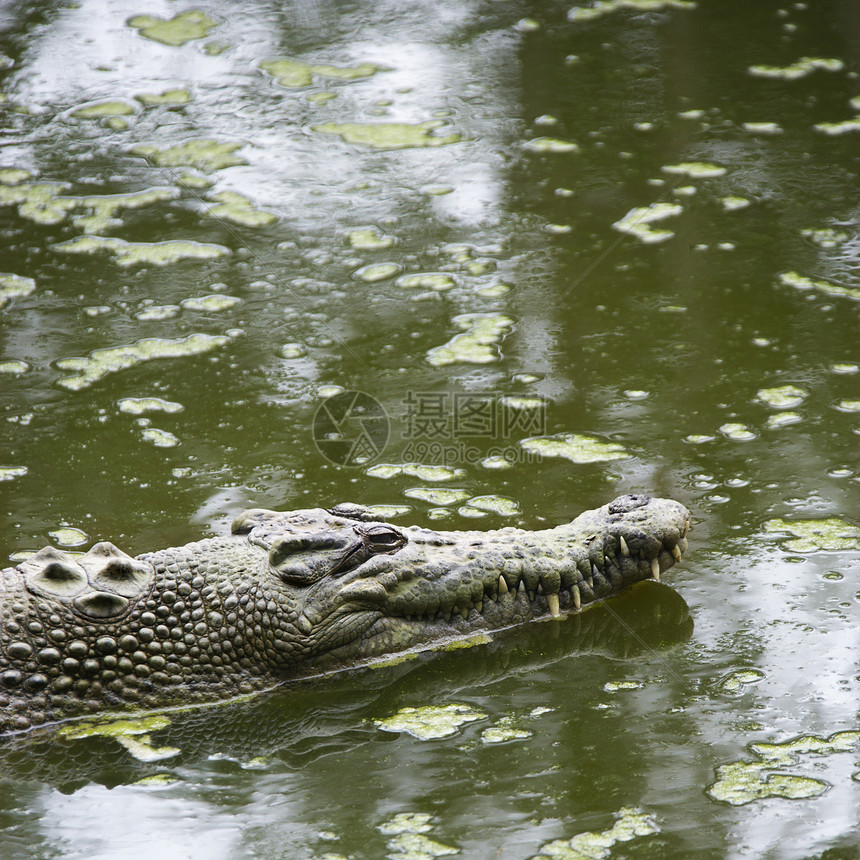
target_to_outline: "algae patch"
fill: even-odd
[[[598,0],[592,6],[575,6],[569,10],[567,16],[569,21],[577,23],[590,21],[622,9],[628,9],[640,12],[662,11],[668,9],[696,9],[696,3],[689,0]]]
[[[464,332],[455,336],[445,344],[429,350],[427,354],[427,361],[433,366],[442,366],[456,363],[485,364],[498,361],[500,357],[498,342],[510,331],[514,324],[514,320],[502,314],[494,313],[469,313],[455,316],[452,322]]]
[[[783,544],[788,551],[800,553],[809,553],[817,551],[844,551],[860,549],[860,527],[838,517],[821,519],[791,520],[776,518],[766,522],[763,529],[767,533],[787,533],[795,537]]]
[[[808,395],[808,391],[793,385],[786,385],[772,388],[761,389],[757,392],[756,397],[759,401],[772,408],[777,409],[789,409],[797,407],[805,400]]]
[[[829,738],[807,735],[781,743],[754,743],[749,747],[757,760],[733,762],[719,766],[716,770],[717,780],[705,790],[714,799],[736,806],[743,805],[765,798],[803,799],[819,796],[830,786],[823,780],[792,774],[767,772],[786,769],[798,765],[801,755],[812,754],[824,756],[856,749],[860,743],[860,731],[846,731],[833,734]]]
[[[117,401],[117,406],[120,411],[128,414],[139,415],[150,412],[178,413],[184,409],[182,404],[166,400],[156,397],[145,397],[143,398],[124,398]]]
[[[463,140],[463,136],[455,132],[447,135],[433,134],[437,129],[448,124],[443,120],[431,120],[414,124],[402,123],[341,123],[329,122],[312,126],[312,130],[320,133],[337,135],[345,142],[369,147],[380,150],[393,150],[409,148],[436,147],[457,143]]]
[[[386,463],[377,464],[367,469],[366,474],[372,477],[388,479],[396,476],[403,475],[415,477],[423,481],[437,482],[450,480],[465,475],[465,470],[441,465],[427,465],[409,462],[400,464]]]
[[[860,289],[845,287],[828,281],[812,279],[793,271],[779,274],[779,280],[782,284],[802,290],[816,290],[828,296],[841,297],[860,299]]]
[[[824,58],[804,57],[789,66],[782,67],[766,65],[753,65],[748,68],[749,74],[756,77],[785,80],[796,80],[807,76],[818,70],[836,72],[843,70],[845,66],[844,62],[838,59]]]
[[[541,137],[526,141],[522,147],[529,152],[541,154],[555,154],[574,153],[579,151],[579,147],[573,142],[547,137]]]
[[[553,840],[541,846],[539,854],[534,856],[529,860],[544,860],[547,856],[558,860],[600,860],[609,856],[613,847],[618,843],[631,841],[637,837],[649,836],[659,833],[660,829],[654,817],[640,809],[630,808],[623,808],[616,814],[617,820],[612,827],[603,831],[582,832],[570,839]]]
[[[405,496],[427,502],[433,505],[440,505],[445,506],[457,503],[463,501],[469,497],[468,491],[460,489],[434,488],[415,487],[404,490]]]
[[[0,482],[15,480],[15,478],[22,477],[28,474],[28,467],[24,466],[0,466]]]
[[[215,205],[209,206],[208,215],[238,224],[242,226],[257,227],[266,226],[276,221],[278,216],[273,213],[255,208],[251,200],[243,195],[232,191],[224,191],[211,196],[211,200],[215,201]]]
[[[165,19],[149,15],[139,15],[128,19],[126,23],[131,27],[138,30],[142,36],[169,46],[180,46],[189,41],[205,38],[213,28],[217,27],[217,22],[202,11],[192,9],[180,13],[170,19]]]
[[[580,434],[566,433],[552,436],[532,437],[521,440],[520,444],[527,452],[538,454],[545,457],[560,457],[577,464],[585,464],[628,459],[632,456],[619,444]]]
[[[173,146],[163,147],[152,144],[141,144],[131,148],[132,154],[139,155],[147,158],[154,164],[161,167],[177,167],[182,166],[195,168],[205,173],[210,173],[227,167],[247,164],[243,157],[233,154],[245,144],[234,141],[222,142],[208,138],[194,138]]]
[[[338,66],[327,64],[310,64],[289,58],[275,58],[259,62],[258,68],[272,76],[279,85],[288,88],[303,88],[311,85],[316,77],[337,81],[352,81],[370,77],[385,68],[368,62],[350,66]]]
[[[438,739],[456,734],[462,725],[487,718],[487,714],[471,706],[462,704],[452,704],[443,706],[404,707],[392,716],[384,719],[374,721],[374,725],[383,731],[408,733],[421,740]]]
[[[646,244],[655,244],[668,240],[675,235],[673,231],[662,229],[658,230],[652,229],[651,224],[683,213],[683,208],[680,204],[662,203],[654,203],[647,207],[638,207],[631,210],[621,219],[612,224],[612,228],[620,232],[629,234]]]
[[[197,355],[210,351],[229,342],[230,338],[225,335],[212,335],[201,333],[196,333],[177,339],[157,338],[147,338],[128,345],[97,349],[91,352],[88,357],[60,359],[55,365],[61,370],[76,371],[76,374],[59,379],[56,384],[69,390],[76,391],[89,387],[109,374],[133,367],[149,360]]]
[[[230,249],[222,245],[185,240],[173,240],[151,243],[135,243],[116,238],[86,235],[52,246],[56,250],[64,253],[93,254],[105,249],[112,257],[114,262],[121,267],[126,268],[136,265],[152,265],[165,266],[185,259],[208,260],[214,259],[231,254]]]
[[[34,279],[10,273],[0,273],[0,309],[11,299],[29,296],[35,291],[36,283]]]
[[[388,248],[395,244],[396,240],[393,236],[384,233],[376,227],[368,227],[353,230],[349,233],[347,239],[351,247],[357,250],[375,250]]]

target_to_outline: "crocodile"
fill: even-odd
[[[77,557],[49,546],[0,575],[0,735],[10,735],[71,719],[109,712],[146,711],[200,705],[250,695],[291,680],[328,674],[529,621],[562,619],[646,579],[657,579],[683,557],[691,513],[677,501],[627,494],[562,526],[533,531],[510,527],[489,531],[439,531],[390,524],[366,507],[349,503],[330,508],[287,511],[247,510],[233,521],[231,534],[132,557],[105,540]]]

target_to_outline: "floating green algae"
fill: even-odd
[[[123,398],[117,401],[117,406],[120,411],[128,414],[139,415],[151,412],[177,413],[183,411],[184,408],[182,404],[170,401],[157,397],[145,397],[141,398]]]
[[[347,239],[351,247],[358,250],[375,250],[388,248],[394,245],[396,241],[395,237],[384,233],[379,228],[373,227],[367,227],[353,230],[348,234]]]
[[[176,145],[161,148],[153,144],[140,144],[131,148],[131,153],[148,158],[154,164],[161,167],[174,167],[183,166],[195,168],[205,173],[209,173],[232,166],[243,165],[247,163],[242,157],[233,154],[245,144],[241,142],[222,142],[209,138],[195,138]]]
[[[631,681],[613,681],[605,683],[603,687],[604,691],[609,692],[617,692],[644,688],[644,683],[637,681]]]
[[[578,23],[592,20],[621,9],[629,9],[640,12],[661,11],[668,9],[691,9],[696,8],[696,3],[689,0],[598,0],[593,5],[586,7],[574,7],[568,11],[567,16],[569,21]]]
[[[427,502],[433,505],[439,505],[444,506],[454,504],[463,501],[469,497],[468,491],[461,489],[437,488],[416,487],[404,490],[403,493],[408,497]]]
[[[713,178],[722,176],[726,174],[727,169],[721,166],[705,162],[683,162],[677,164],[665,165],[660,169],[664,172],[670,174],[687,176],[691,178]]]
[[[574,153],[579,151],[578,145],[572,142],[548,137],[540,137],[526,141],[523,145],[523,148],[530,152],[542,154],[553,154]]]
[[[186,298],[180,302],[181,307],[186,310],[212,312],[220,312],[233,307],[243,301],[239,297],[221,294],[210,294],[202,296]]]
[[[362,266],[353,273],[354,277],[368,283],[374,283],[391,278],[402,271],[402,265],[390,262]]]
[[[406,289],[417,289],[432,290],[438,292],[443,292],[453,288],[458,284],[454,277],[446,273],[430,272],[432,273],[417,273],[404,275],[397,279],[395,283],[398,287]]]
[[[717,689],[721,692],[731,694],[736,694],[742,691],[745,686],[752,684],[757,683],[765,678],[764,673],[758,670],[745,669],[733,671],[718,682]]]
[[[852,413],[860,412],[860,400],[847,399],[843,399],[836,402],[834,406],[838,411]]]
[[[471,706],[463,704],[452,704],[443,706],[403,707],[392,716],[373,723],[381,730],[392,732],[406,732],[421,740],[428,740],[446,737],[456,734],[460,727],[468,723],[485,719],[487,714]]]
[[[144,321],[159,321],[172,318],[178,316],[181,311],[180,305],[160,305],[158,306],[149,306],[138,312],[135,316],[136,319]]]
[[[764,526],[764,531],[768,533],[787,533],[795,536],[794,539],[786,541],[784,545],[788,551],[800,553],[808,553],[822,550],[827,551],[860,550],[860,527],[838,517],[831,517],[822,519],[792,520],[777,518],[767,521]]]
[[[192,99],[190,92],[185,89],[179,89],[177,88],[164,91],[160,93],[143,93],[135,95],[135,99],[145,106],[149,107],[160,106],[179,107],[190,103]]]
[[[778,123],[772,122],[744,122],[741,127],[746,131],[755,134],[763,134],[770,135],[783,133],[783,129]]]
[[[803,421],[803,415],[794,411],[789,410],[768,416],[766,423],[766,427],[770,429],[776,429]]]
[[[80,119],[100,119],[114,117],[128,116],[134,114],[135,110],[134,106],[125,101],[117,100],[105,100],[86,104],[72,111],[71,116]]]
[[[307,354],[307,349],[303,344],[296,342],[290,342],[283,345],[282,346],[279,351],[279,355],[283,358],[288,359],[295,359],[303,357]]]
[[[34,292],[36,287],[36,283],[34,279],[11,273],[0,273],[0,309],[9,301],[14,298],[26,297]]]
[[[9,481],[13,480],[16,478],[25,476],[28,472],[28,467],[24,466],[0,466],[0,482]]]
[[[62,196],[61,192],[68,189],[68,183],[52,182],[44,182],[38,183],[23,182],[13,185],[0,185],[0,205],[17,205],[19,216],[35,223],[52,225],[62,222],[69,211],[79,205],[78,199]]]
[[[0,184],[5,185],[17,185],[32,177],[30,171],[18,168],[0,168]]]
[[[147,338],[128,345],[97,349],[91,352],[88,357],[61,359],[55,363],[60,370],[77,371],[77,374],[60,379],[56,383],[66,389],[76,391],[86,388],[108,375],[137,365],[150,360],[191,356],[208,352],[229,342],[229,336],[196,333],[177,339],[157,338]]]
[[[368,476],[387,479],[401,475],[412,476],[424,481],[436,482],[447,481],[465,475],[465,470],[441,465],[429,465],[414,463],[405,463],[399,464],[389,463],[375,464],[366,470]]]
[[[784,67],[765,65],[753,65],[748,68],[749,74],[758,77],[786,80],[794,80],[808,76],[817,70],[835,72],[843,70],[845,66],[844,62],[838,59],[804,57],[795,63]]]
[[[169,46],[180,46],[189,41],[205,38],[217,23],[204,12],[192,9],[180,13],[170,19],[165,19],[149,15],[141,15],[130,18],[126,22],[129,26],[138,30],[142,36]]]
[[[818,228],[801,229],[801,235],[808,238],[820,247],[828,249],[835,248],[849,240],[851,238],[851,234],[844,230],[840,230],[833,228]]]
[[[631,808],[623,808],[616,813],[617,819],[613,827],[605,831],[581,833],[568,840],[564,839],[554,840],[541,846],[539,854],[534,856],[529,860],[544,860],[547,856],[558,860],[600,860],[609,856],[613,847],[618,843],[631,841],[635,838],[657,834],[660,830],[655,818],[639,809]]]
[[[510,331],[514,324],[514,319],[499,313],[468,313],[455,316],[451,321],[464,332],[455,336],[445,344],[429,350],[427,354],[427,361],[433,366],[442,366],[456,363],[485,364],[498,361],[500,357],[498,342]]]
[[[620,232],[629,234],[646,244],[656,244],[667,240],[675,236],[674,232],[667,230],[655,230],[651,228],[651,224],[683,213],[683,208],[680,204],[662,203],[654,203],[646,207],[638,207],[631,210],[620,220],[612,224],[612,228]]]
[[[163,760],[176,756],[182,751],[178,748],[166,746],[162,747],[153,747],[150,735],[144,734],[137,736],[123,735],[117,736],[116,740],[138,761],[149,763]]]
[[[745,198],[733,195],[729,195],[720,199],[724,211],[738,211],[746,208],[751,205],[750,201]]]
[[[180,443],[179,439],[175,434],[156,428],[148,427],[143,430],[141,435],[143,440],[150,443],[156,447],[163,448],[168,448],[177,447]]]
[[[0,373],[7,373],[15,375],[23,374],[29,370],[29,365],[24,361],[12,359],[14,360],[0,361]],[[2,307],[2,301],[0,301],[0,307]]]
[[[481,743],[486,744],[495,744],[508,742],[516,740],[524,740],[533,736],[533,731],[518,727],[516,719],[510,716],[499,718],[496,725],[483,730],[481,734]]]
[[[388,843],[389,849],[397,854],[390,854],[386,856],[400,860],[432,860],[432,858],[459,854],[460,850],[452,846],[447,845],[422,834],[403,833],[392,838]]]
[[[756,394],[756,398],[763,403],[768,406],[775,409],[790,409],[798,406],[808,397],[808,392],[800,387],[793,385],[785,385],[772,388],[760,389]]]
[[[734,762],[719,766],[716,770],[717,780],[705,790],[713,799],[737,806],[766,798],[802,799],[820,796],[829,786],[825,781],[793,774],[767,772],[786,769],[798,765],[801,755],[812,754],[823,756],[854,750],[860,745],[860,731],[845,731],[836,733],[827,738],[808,735],[780,743],[753,743],[748,747],[758,760]]]
[[[93,254],[105,249],[112,257],[114,262],[121,267],[126,268],[136,265],[150,265],[165,266],[185,259],[208,260],[214,259],[231,254],[230,249],[213,243],[204,243],[187,240],[173,240],[151,243],[134,243],[116,238],[86,235],[52,246],[56,250],[65,253]]]
[[[816,290],[830,296],[845,297],[856,299],[860,299],[860,289],[846,287],[832,283],[828,281],[812,279],[793,271],[779,274],[779,279],[782,284],[803,290]]]
[[[165,728],[170,725],[171,720],[162,714],[148,717],[137,718],[124,718],[77,721],[58,728],[57,735],[62,738],[70,740],[76,740],[94,737],[106,737],[117,738],[123,736],[133,736],[146,734]]]
[[[510,460],[503,456],[499,455],[485,457],[480,464],[483,468],[494,470],[500,470],[512,468],[513,464]]]
[[[65,526],[49,531],[49,535],[58,545],[71,547],[85,544],[88,539],[88,535],[80,529],[72,527]]]
[[[580,434],[570,433],[563,433],[550,436],[532,437],[521,440],[520,444],[527,452],[539,454],[545,457],[561,457],[577,464],[585,464],[627,459],[632,456],[619,444]]]
[[[445,135],[437,135],[432,132],[448,123],[443,120],[430,120],[414,124],[402,123],[341,123],[329,122],[312,126],[313,131],[340,136],[347,143],[362,145],[381,150],[392,150],[408,148],[435,147],[461,142],[464,138],[458,132]]]
[[[114,216],[123,209],[137,209],[154,203],[168,201],[176,198],[179,194],[175,189],[161,188],[153,188],[144,191],[106,195],[92,195],[80,198],[65,198],[76,200],[76,207],[85,210],[83,214],[72,216],[72,224],[90,234],[100,234],[109,228],[121,225],[122,221]]]
[[[718,428],[721,433],[728,438],[734,441],[750,441],[756,439],[758,435],[745,424],[738,422],[727,422]]]
[[[209,215],[244,226],[257,227],[269,225],[277,220],[278,216],[273,213],[255,208],[252,201],[243,195],[232,191],[223,191],[210,197],[216,204],[208,208]]]
[[[493,513],[502,516],[513,516],[520,513],[519,505],[515,500],[494,494],[492,495],[477,496],[468,498],[467,507],[478,511],[482,513]]]
[[[384,834],[389,835],[396,835],[402,833],[422,833],[429,832],[432,828],[430,824],[433,816],[425,813],[397,813],[388,821],[379,826],[378,830]]]
[[[826,134],[833,136],[837,136],[846,133],[860,131],[860,118],[852,118],[852,119],[831,123],[824,122],[815,124],[813,128]]]
[[[315,77],[341,81],[351,81],[369,77],[385,68],[368,62],[343,67],[325,64],[310,64],[288,58],[276,58],[262,61],[257,65],[260,69],[273,77],[279,85],[289,88],[299,88],[306,87],[312,84]]]

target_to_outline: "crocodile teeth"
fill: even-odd
[[[456,610],[465,621],[468,616],[468,608],[465,606],[460,606]]]
[[[522,579],[519,583],[518,588],[518,592],[523,595],[526,591],[525,583]]]
[[[571,588],[575,608],[577,611],[581,609],[581,597],[578,585]]]
[[[507,583],[503,575],[499,575],[498,590],[499,595],[508,594],[509,590]]]
[[[585,579],[585,581],[589,588],[593,590],[594,586],[593,582],[593,578],[594,577],[590,576]]]
[[[623,536],[619,536],[620,546],[622,555],[629,558],[630,551],[628,546]]]
[[[558,594],[547,594],[546,598],[552,617],[556,618],[560,618],[560,613],[559,598]]]
[[[652,574],[655,581],[660,581],[660,567],[659,562],[657,558],[653,558],[650,562]]]
[[[475,607],[478,613],[482,613],[483,605],[483,601],[479,601],[475,603]]]
[[[676,543],[671,550],[676,562],[681,562],[682,558],[682,554],[679,547]]]

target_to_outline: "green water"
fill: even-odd
[[[130,736],[66,738],[5,754],[0,770],[0,856],[7,858],[266,858],[819,857],[859,856],[858,575],[860,568],[860,182],[860,7],[853,0],[545,3],[492,2],[159,4],[77,2],[3,5],[0,16],[0,548],[3,564],[48,543],[73,549],[107,538],[131,554],[222,532],[241,508],[329,506],[345,500],[386,507],[399,523],[472,528],[555,524],[631,490],[678,498],[695,512],[690,554],[657,593],[636,593],[617,615],[537,629],[488,644],[134,728]]]

